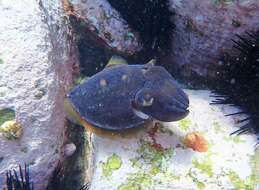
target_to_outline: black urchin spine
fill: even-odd
[[[231,134],[240,134],[250,132],[257,134],[259,134],[259,31],[253,31],[251,32],[247,32],[241,36],[237,36],[238,40],[233,40],[234,44],[233,48],[237,50],[237,55],[233,55],[227,54],[222,58],[223,63],[219,68],[217,73],[216,88],[216,92],[222,94],[216,97],[212,104],[226,104],[239,106],[243,111],[236,113],[231,113],[227,115],[249,114],[248,117],[240,121],[240,123],[245,123],[241,128]],[[259,142],[259,136],[258,139]]]
[[[19,176],[18,173],[16,170],[10,170],[6,172],[6,188],[5,186],[4,190],[32,190],[34,189],[33,184],[30,179],[29,171],[29,167],[26,163],[24,166],[24,172],[21,166],[20,164],[19,167]]]

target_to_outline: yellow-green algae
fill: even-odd
[[[22,134],[22,128],[20,124],[13,120],[8,120],[10,121],[5,121],[0,127],[0,133],[2,133],[5,138],[9,140],[16,140],[20,138]]]
[[[122,163],[122,161],[120,157],[116,154],[111,154],[113,155],[109,157],[105,163],[102,163],[102,168],[103,176],[107,177],[111,176],[114,171],[119,169],[121,167]]]
[[[179,121],[179,125],[180,129],[184,130],[182,131],[187,131],[192,123],[190,119],[188,118],[184,118],[186,119],[181,119],[183,120]]]
[[[14,140],[18,139],[21,135],[22,129],[20,124],[15,122],[14,120],[15,118],[15,113],[12,109],[8,108],[7,108],[0,110],[0,133],[2,133],[4,137],[8,139],[9,140]]]
[[[251,178],[254,183],[254,186],[259,186],[259,150],[258,148],[255,152],[255,154],[251,156],[250,160],[250,164],[252,171]]]
[[[232,170],[228,170],[225,175],[228,177],[233,186],[234,186],[235,190],[252,190],[257,189],[255,188],[259,186],[259,151],[257,150],[254,155],[253,154],[250,158],[251,173],[250,177],[249,175],[246,179],[241,179],[238,174],[234,171]]]
[[[14,120],[15,118],[15,113],[12,109],[8,108],[4,108],[6,109],[1,109],[0,112],[0,126],[5,122],[10,120]]]
[[[192,161],[192,165],[193,163],[194,167],[198,169],[203,173],[209,176],[210,177],[214,176],[213,175],[213,163],[211,159],[210,160],[210,155],[208,154],[207,156],[200,160],[199,160],[196,158],[195,157]]]
[[[163,167],[163,163],[164,163],[170,159],[173,155],[173,149],[169,148],[170,149],[161,149],[153,145],[152,144],[152,143],[145,141],[140,141],[140,146],[137,151],[137,152],[139,155],[140,156],[136,158],[138,162],[142,163],[142,162],[146,165],[150,165],[150,171],[154,174],[159,173],[162,167]]]
[[[120,190],[139,190],[143,188],[150,188],[152,186],[153,182],[152,177],[148,174],[140,172],[141,173],[132,173],[127,177],[126,182],[120,185],[117,189]]]
[[[251,156],[250,160],[251,172],[252,172],[250,176],[249,176],[245,179],[241,179],[239,175],[234,171],[230,169],[226,171],[221,173],[222,176],[226,176],[229,179],[235,190],[254,190],[259,184],[259,151],[256,151],[254,155]],[[192,162],[195,168],[196,168],[209,177],[213,177],[214,173],[213,172],[213,165],[212,161],[210,157],[211,153],[208,153],[205,157],[199,160],[196,157]],[[198,189],[205,189],[205,182],[199,180],[190,170],[187,175],[188,176],[189,176],[196,185]]]
[[[198,179],[197,179],[196,175],[194,175],[190,170],[187,174],[187,176],[189,176],[196,185],[198,189],[202,190],[206,188],[204,187],[206,187],[204,182],[203,182]]]
[[[170,171],[168,169],[168,164],[167,166],[168,161],[173,155],[173,148],[166,149],[150,142],[144,140],[140,140],[140,145],[136,152],[140,155],[131,159],[130,160],[132,164],[132,167],[138,170],[134,173],[130,173],[124,183],[123,183],[116,189],[121,190],[130,190],[149,189],[153,187],[157,184],[164,182],[168,182],[176,179],[179,180],[179,177],[175,175]],[[154,178],[159,173],[159,181]]]
[[[129,183],[120,185],[118,188],[118,190],[141,190],[141,187],[137,184],[133,182],[131,183],[132,182]]]

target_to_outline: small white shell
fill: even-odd
[[[70,143],[65,145],[64,144],[63,152],[65,157],[68,157],[73,155],[76,150],[76,147],[74,143]]]

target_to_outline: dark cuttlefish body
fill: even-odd
[[[171,75],[161,66],[155,66],[152,64],[138,65],[116,64],[106,68],[102,71],[96,74],[83,83],[75,87],[67,96],[68,99],[74,110],[79,114],[80,118],[97,127],[112,130],[119,130],[136,127],[146,123],[154,119],[167,122],[179,120],[185,117],[188,113],[189,100],[187,96],[179,86]],[[117,57],[113,57],[108,65],[116,63],[122,63],[125,61]]]

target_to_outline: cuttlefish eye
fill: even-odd
[[[142,90],[140,91],[136,94],[135,101],[136,104],[141,107],[148,107],[152,105],[154,101],[154,97],[152,97],[151,92],[150,94],[149,90]]]

